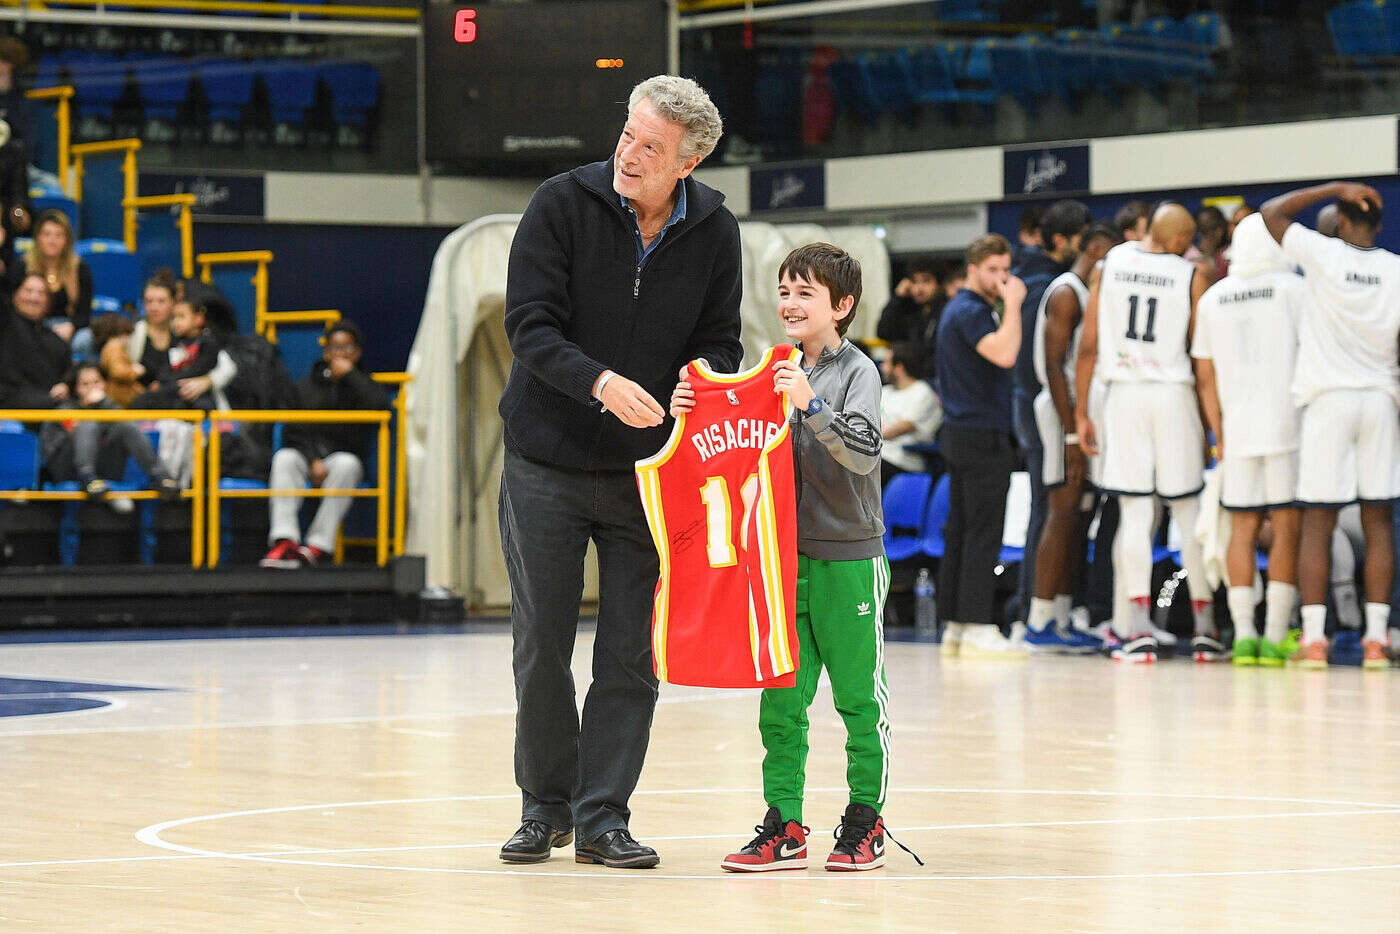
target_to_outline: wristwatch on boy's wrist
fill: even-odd
[[[823,400],[818,396],[814,396],[804,411],[806,416],[813,416],[821,411],[824,405]]]

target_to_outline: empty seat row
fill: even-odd
[[[1364,59],[1382,57],[1400,56],[1400,4],[1392,0],[1352,0],[1328,10],[1327,19],[1334,47],[1338,56],[1349,59]]]

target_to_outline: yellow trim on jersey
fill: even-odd
[[[652,644],[655,668],[659,681],[668,682],[668,668],[666,650],[669,620],[668,616],[670,575],[669,549],[667,545],[667,534],[659,487],[659,476],[654,470],[638,471],[639,490],[646,518],[657,550],[659,561],[659,576],[654,601]]]
[[[780,350],[780,346],[774,346],[765,351],[757,364],[748,370],[733,374],[721,374],[712,370],[706,361],[698,359],[691,363],[695,369],[709,381],[726,384],[731,384],[744,381],[768,369],[775,361],[771,359],[774,354]]]

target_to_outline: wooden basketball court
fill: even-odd
[[[886,646],[896,740],[887,820],[894,834],[924,858],[924,868],[892,846],[887,869],[849,876],[813,870],[744,878],[721,872],[719,859],[747,840],[762,814],[755,694],[664,687],[631,827],[663,856],[656,871],[609,871],[573,863],[571,848],[541,866],[507,867],[495,855],[520,815],[512,771],[513,700],[508,633],[0,645],[0,930],[479,930],[676,931],[805,930],[962,931],[1053,930],[1400,930],[1400,672],[1245,670],[1177,662],[1122,668],[1100,659],[1037,658],[1023,664],[941,660],[935,646],[892,642]],[[807,815],[814,863],[824,859],[844,803],[843,732],[824,689],[814,707]],[[586,684],[591,636],[580,634],[575,677]]]

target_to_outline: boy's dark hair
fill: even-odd
[[[135,328],[130,320],[123,315],[112,313],[108,313],[100,316],[93,320],[91,326],[93,338],[93,345],[99,353],[109,340],[131,334]]]
[[[1054,203],[1042,215],[1039,228],[1043,247],[1046,251],[1054,249],[1054,235],[1062,235],[1068,240],[1086,229],[1091,222],[1091,214],[1087,206],[1078,200],[1066,199]]]
[[[1134,229],[1142,218],[1151,218],[1151,206],[1144,200],[1132,200],[1119,209],[1114,216],[1113,225],[1122,233]]]
[[[1382,212],[1381,205],[1368,197],[1365,201],[1366,210],[1362,210],[1360,205],[1350,201],[1339,199],[1336,203],[1339,215],[1346,218],[1351,224],[1374,230],[1381,226],[1382,218]]]
[[[890,361],[892,367],[897,365],[903,366],[908,376],[917,379],[921,376],[921,349],[917,343],[910,341],[899,341],[891,345]]]
[[[989,233],[974,239],[969,245],[966,252],[966,261],[968,266],[976,266],[992,256],[1007,255],[1011,253],[1010,243],[1001,234]]]
[[[1105,222],[1096,222],[1085,231],[1081,240],[1081,251],[1086,249],[1097,239],[1107,239],[1111,245],[1116,245],[1124,241],[1121,232]]]
[[[334,323],[325,331],[324,337],[327,342],[336,332],[342,332],[350,336],[357,348],[363,350],[364,344],[362,330],[352,321],[342,319]]]
[[[859,262],[843,250],[829,243],[811,243],[793,250],[782,263],[778,272],[779,283],[785,278],[799,278],[826,286],[834,310],[846,296],[851,296],[853,300],[850,312],[835,323],[838,335],[843,336],[855,318],[862,292],[862,274]]]
[[[939,279],[939,265],[935,258],[928,255],[922,255],[911,258],[906,264],[906,275],[911,276],[918,274],[927,274]]]
[[[1018,223],[1018,232],[1031,233],[1039,231],[1041,227],[1044,210],[1042,206],[1035,204],[1025,206],[1020,213]]]
[[[105,382],[107,375],[98,363],[90,361],[82,361],[72,365],[65,375],[64,381],[76,398],[77,383],[81,373],[87,370],[96,370]]]

